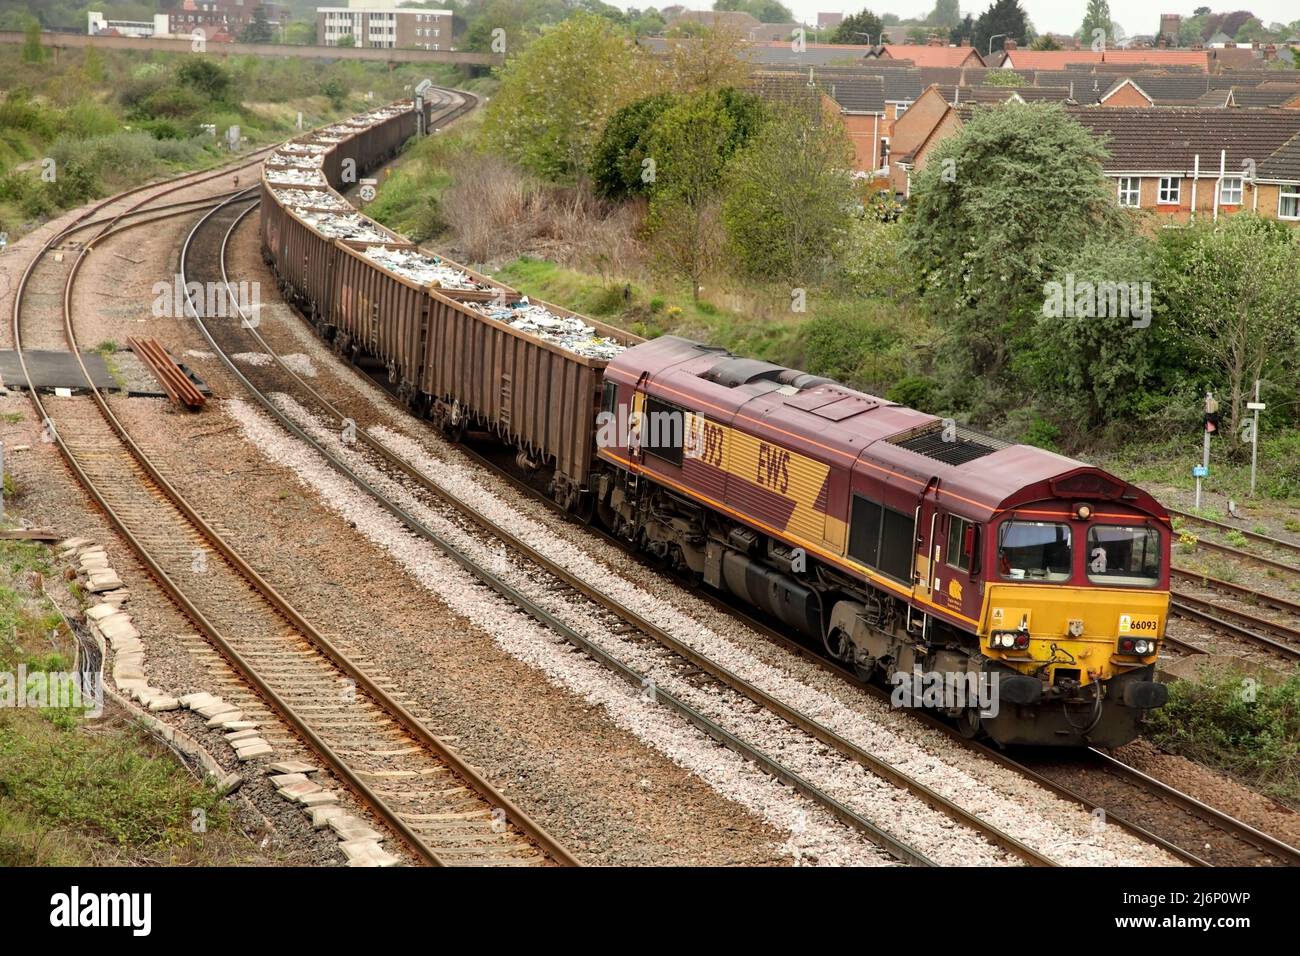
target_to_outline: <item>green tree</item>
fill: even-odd
[[[668,56],[668,70],[673,88],[684,93],[700,92],[744,85],[752,69],[746,56],[748,43],[735,29],[725,25],[707,27],[696,24],[687,39],[675,30],[670,40]]]
[[[844,18],[829,39],[831,44],[860,45],[868,43],[877,44],[882,43],[883,24],[882,19],[866,8],[856,13]]]
[[[357,46],[355,37],[351,34],[346,34],[338,37],[334,45],[341,48],[353,48]]]
[[[484,140],[532,173],[551,179],[571,179],[585,174],[606,121],[617,109],[652,89],[650,70],[642,55],[609,20],[582,12],[553,27],[508,60],[499,72],[500,87],[487,109],[483,127]]]
[[[224,68],[212,59],[207,57],[190,57],[183,62],[177,70],[177,78],[181,86],[189,89],[215,103],[222,104],[229,102],[231,90],[231,77]]]
[[[647,224],[652,252],[661,271],[689,280],[693,298],[698,302],[700,282],[714,262],[721,245],[717,214],[719,189],[724,166],[735,143],[736,123],[718,94],[706,93],[688,97],[667,108],[656,120],[649,139],[651,204]]]
[[[1018,0],[995,0],[975,23],[974,44],[982,56],[988,52],[990,39],[1012,39],[1022,46],[1026,44],[1027,18]],[[1001,46],[995,41],[995,47]]]
[[[1139,227],[1120,231],[1100,230],[1047,281],[1057,283],[1061,296],[1046,295],[1037,318],[1034,345],[1015,360],[1035,395],[1045,417],[1075,439],[1109,423],[1149,418],[1159,402],[1182,385],[1181,371],[1186,364],[1182,338],[1164,319],[1160,298],[1160,257],[1155,243]],[[1107,290],[1112,287],[1125,292],[1126,309],[1111,309]],[[1072,294],[1071,309],[1063,308],[1066,289]]]
[[[713,7],[714,11],[735,12],[747,12],[760,21],[766,23],[783,23],[792,22],[794,18],[792,11],[777,0],[715,0]]]
[[[24,63],[40,63],[44,61],[46,54],[42,43],[40,23],[34,19],[29,19],[24,32],[25,38],[22,50],[22,57]]]
[[[1105,148],[1057,104],[1012,104],[976,109],[970,122],[939,144],[913,179],[911,200],[903,218],[905,248],[917,271],[927,304],[946,333],[939,347],[953,402],[980,413],[991,413],[1004,401],[1010,360],[1018,349],[1032,347],[1033,331],[1043,303],[1045,286],[1089,236],[1118,222],[1113,190],[1101,174]]]
[[[1201,355],[1226,389],[1229,435],[1236,435],[1252,383],[1270,366],[1294,376],[1297,353],[1297,327],[1294,317],[1300,313],[1300,237],[1286,225],[1243,212],[1215,223],[1203,221],[1182,237],[1180,252],[1162,279],[1167,291],[1169,308],[1187,342]]]
[[[609,198],[620,198],[649,192],[648,167],[644,164],[650,153],[649,141],[655,123],[662,114],[679,100],[674,94],[660,93],[630,103],[620,108],[610,117],[593,152],[589,172],[594,186],[600,194]]]
[[[940,28],[944,31],[949,31],[958,25],[961,21],[961,15],[959,7],[959,0],[936,0],[936,5],[926,19],[926,23],[932,26]]]
[[[1016,88],[1025,85],[1025,76],[1013,70],[1007,69],[995,69],[986,73],[982,81],[983,85],[992,86]]]
[[[840,121],[817,107],[787,106],[776,108],[773,117],[729,164],[722,213],[729,251],[743,273],[803,287],[822,278],[845,242],[856,198],[851,173],[854,149]]]
[[[1081,41],[1086,45],[1093,45],[1099,37],[1103,47],[1112,46],[1115,38],[1115,31],[1108,2],[1108,0],[1088,0],[1084,18],[1080,30]]]
[[[1050,34],[1042,34],[1034,39],[1030,46],[1031,49],[1037,51],[1053,51],[1062,49],[1060,43]]]
[[[973,41],[975,33],[975,24],[972,15],[967,14],[962,21],[958,25],[954,27],[949,36],[949,42],[954,45],[959,45],[964,41]]]
[[[254,9],[252,18],[240,33],[239,40],[244,43],[267,44],[275,41],[275,31],[269,22],[264,4],[260,4]]]

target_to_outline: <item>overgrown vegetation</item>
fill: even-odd
[[[0,102],[0,230],[12,238],[42,218],[156,177],[219,163],[230,158],[226,135],[237,126],[246,145],[282,139],[296,131],[299,112],[305,127],[317,125],[353,112],[372,102],[400,97],[431,70],[402,65],[390,73],[380,64],[238,57],[224,58],[95,50],[65,51],[57,64],[33,61],[20,47],[0,47],[3,98]],[[451,73],[434,69],[432,76],[445,81]]]
[[[1194,681],[1179,681],[1170,685],[1170,701],[1165,707],[1152,712],[1149,735],[1159,747],[1219,770],[1263,793],[1300,810],[1300,674],[1294,673],[1284,681],[1259,680],[1237,670],[1221,669]]]

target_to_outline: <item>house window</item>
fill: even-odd
[[[1280,219],[1300,220],[1300,185],[1285,185],[1280,187],[1279,194],[1278,215]]]
[[[1176,177],[1161,177],[1159,181],[1158,198],[1158,204],[1170,204],[1177,205],[1180,201],[1181,178]]]
[[[1243,197],[1243,177],[1226,177],[1221,181],[1220,192],[1220,204],[1225,205],[1241,205]]]
[[[1140,177],[1119,177],[1118,182],[1118,202],[1120,206],[1131,207],[1136,207],[1140,205]]]
[[[895,116],[896,118],[904,114],[910,106],[910,102],[901,102],[896,104],[895,111]]]

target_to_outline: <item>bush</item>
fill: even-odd
[[[1211,672],[1199,681],[1179,681],[1171,684],[1169,704],[1151,713],[1148,735],[1163,749],[1217,769],[1291,805],[1300,805],[1300,674],[1292,673],[1284,682],[1262,681],[1239,670],[1225,669]]]

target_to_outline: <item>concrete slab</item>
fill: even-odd
[[[188,708],[192,708],[204,706],[211,703],[216,702],[221,699],[207,692],[199,692],[185,695],[179,698],[183,707]]]
[[[203,717],[209,719],[220,714],[234,711],[238,709],[236,705],[226,702],[222,698],[218,698],[210,703],[190,708]]]
[[[122,587],[123,583],[114,570],[90,575],[85,589],[93,593],[98,593],[115,590]]]
[[[179,702],[175,697],[169,696],[159,696],[152,699],[147,702],[147,707],[149,711],[154,712],[171,711],[178,710],[180,706]]]
[[[209,728],[223,728],[228,725],[242,720],[243,716],[242,711],[235,710],[218,714],[207,721],[205,725]]]
[[[303,781],[290,784],[279,788],[280,795],[291,800],[297,800],[311,794],[322,792],[324,788],[317,784],[305,779]]]
[[[298,800],[301,805],[309,809],[338,803],[338,796],[333,791],[323,790],[319,792],[308,794]]]
[[[271,765],[267,768],[269,773],[280,774],[296,773],[311,774],[317,772],[318,768],[310,764],[300,761],[283,761]]]
[[[278,788],[283,788],[292,784],[308,782],[308,779],[305,774],[298,773],[290,774],[273,775],[268,779]]]
[[[347,858],[349,867],[386,867],[398,865],[400,860],[383,850],[379,843],[374,840],[361,839],[357,840],[340,842],[339,846]]]
[[[233,746],[240,741],[249,740],[258,736],[258,730],[251,728],[247,728],[224,734],[226,739]]]
[[[110,372],[103,356],[96,352],[84,352],[80,355],[87,369],[84,373],[73,352],[58,350],[23,350],[32,384],[38,389],[45,390],[58,387],[84,391],[88,388],[86,371],[97,388],[120,392],[120,387]],[[0,378],[8,387],[27,390],[28,378],[24,374],[16,352],[12,350],[0,350]]]
[[[334,817],[347,814],[340,806],[328,804],[311,808],[308,812],[312,826],[316,829],[324,829]]]
[[[255,738],[249,746],[236,750],[237,759],[242,762],[260,757],[271,755],[274,751],[270,744],[259,738]]]

